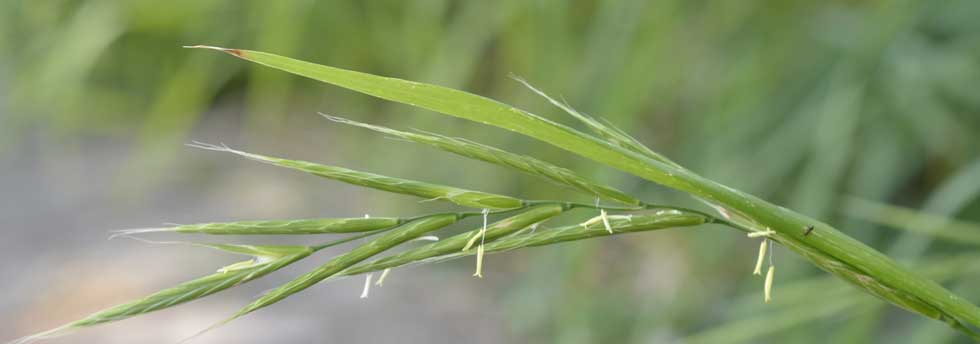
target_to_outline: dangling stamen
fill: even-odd
[[[771,240],[767,240],[769,244],[769,265],[772,266],[774,265],[774,258],[773,241]]]
[[[768,237],[773,235],[777,233],[776,232],[771,230],[772,229],[768,229],[764,231],[752,232],[747,234],[747,237],[751,238],[762,237]]]
[[[489,209],[485,208],[482,213],[483,215],[483,225],[479,235],[481,239],[480,244],[477,249],[476,270],[473,276],[480,278],[482,278],[482,264],[484,252],[484,247],[487,227],[488,219]]]
[[[583,228],[587,228],[590,226],[602,221],[601,216],[596,216],[580,224]]]
[[[764,299],[765,303],[769,303],[772,300],[771,293],[774,276],[774,267],[773,248],[773,244],[771,240],[767,240],[769,241],[769,268],[766,277],[764,289]]]
[[[610,224],[608,219],[606,210],[604,209],[600,209],[600,216],[603,223],[607,231],[612,235],[613,231]]]
[[[474,274],[472,275],[475,277],[482,278],[482,263],[484,252],[484,247],[482,244],[477,247],[476,270]]]
[[[467,251],[475,244],[477,239],[481,238],[483,235],[484,230],[482,229],[476,233],[475,232],[461,251]]]
[[[362,292],[360,296],[361,299],[365,299],[368,298],[371,285],[371,283],[373,275],[372,273],[367,273],[364,285]]]
[[[764,303],[770,303],[772,299],[771,294],[774,272],[775,269],[774,266],[770,265],[767,273],[765,282],[764,291]]]
[[[388,268],[383,270],[383,271],[377,280],[375,284],[376,286],[381,287],[383,286],[383,283],[387,275],[388,275],[392,269]]]
[[[767,243],[768,239],[763,239],[760,246],[759,250],[759,254],[757,259],[757,263],[753,272],[753,275],[760,275],[762,274],[761,270],[768,247]]]
[[[606,230],[612,235],[613,231],[609,222],[606,210],[601,208],[599,205],[600,201],[600,198],[597,194],[595,202],[595,207],[600,209],[600,213],[599,218],[600,218]]]

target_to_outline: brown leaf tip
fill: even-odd
[[[244,59],[244,52],[239,49],[232,49],[212,46],[202,45],[194,45],[192,46],[183,46],[184,48],[199,49],[208,49],[221,51]]]

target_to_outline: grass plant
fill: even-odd
[[[583,177],[574,171],[534,158],[462,139],[433,134],[406,132],[327,115],[332,120],[435,147],[462,156],[510,168],[556,183],[596,198],[595,204],[560,200],[533,200],[381,175],[310,162],[273,157],[236,150],[223,145],[192,144],[200,148],[236,154],[246,158],[368,188],[454,203],[470,210],[402,218],[333,219],[220,223],[125,231],[121,235],[157,232],[220,234],[286,234],[355,233],[348,237],[316,245],[279,247],[207,244],[217,249],[252,255],[257,258],[220,269],[218,273],[196,279],[132,302],[120,305],[52,330],[20,340],[27,341],[175,306],[258,278],[330,246],[360,238],[374,238],[267,293],[217,325],[259,310],[326,280],[417,264],[477,255],[478,268],[484,254],[627,233],[714,224],[745,232],[751,238],[762,239],[762,248],[776,244],[789,248],[816,266],[896,306],[945,323],[965,335],[980,340],[974,329],[980,327],[980,308],[910,268],[906,268],[876,250],[822,222],[698,175],[646,146],[622,130],[580,112],[532,87],[528,87],[584,124],[592,135],[494,100],[455,89],[324,66],[264,52],[203,46],[194,47],[221,51],[252,62],[391,101],[510,130],[652,182],[689,194],[714,210],[716,214],[667,205],[650,204],[613,187]],[[443,229],[469,217],[483,217],[483,226],[446,239],[375,260],[371,259],[406,242]],[[545,220],[557,220],[573,210],[589,211],[594,217],[585,222],[552,226],[538,225]],[[770,256],[764,286],[766,303],[773,292],[774,266]],[[847,297],[826,305],[825,312],[835,312],[856,302]],[[615,206],[600,205],[601,198],[619,203]],[[490,225],[488,217],[508,216]],[[764,254],[759,256],[759,268],[764,264]],[[713,338],[710,333],[699,338]]]

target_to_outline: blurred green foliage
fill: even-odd
[[[519,105],[537,113],[573,123],[507,76],[513,72],[587,113],[606,118],[673,159],[703,175],[827,221],[895,257],[915,262],[930,256],[944,256],[970,249],[911,233],[897,235],[840,215],[848,195],[924,209],[935,215],[980,221],[980,19],[979,1],[645,1],[189,1],[63,1],[0,3],[0,110],[0,148],[12,148],[36,138],[63,148],[81,140],[106,138],[133,143],[120,181],[139,177],[141,190],[151,189],[196,130],[218,117],[223,135],[267,152],[304,145],[303,134],[340,146],[328,160],[348,160],[393,174],[424,174],[428,179],[540,199],[561,190],[485,165],[466,163],[420,149],[405,149],[355,129],[338,130],[315,114],[319,110],[398,128],[420,128],[473,139],[559,163],[656,200],[673,200],[675,195],[523,139],[459,121],[438,121],[436,116],[222,57],[179,49],[182,44],[205,44],[261,50],[334,66],[459,88]],[[507,283],[500,304],[515,319],[511,330],[533,342],[647,342],[691,335],[723,325],[765,329],[769,323],[743,319],[772,311],[765,307],[738,307],[738,295],[755,295],[761,283],[749,275],[755,245],[732,234],[706,231],[652,234],[629,241],[587,242],[546,249],[512,261],[528,276]],[[864,296],[848,296],[865,306],[858,308],[820,304],[835,290],[811,289],[812,297],[790,305],[792,312],[823,311],[822,316],[764,333],[763,342],[826,343],[829,328],[833,342],[863,342],[872,336],[896,343],[963,341],[939,324],[907,315]],[[819,273],[783,254],[780,284]],[[949,280],[965,296],[980,302],[978,278],[962,276]],[[371,212],[397,209],[405,204],[378,198]],[[664,280],[638,280],[636,273],[648,269]],[[430,171],[440,164],[468,169],[463,176],[455,168]]]

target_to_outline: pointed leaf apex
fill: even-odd
[[[187,45],[181,47],[185,48],[192,49],[207,49],[221,51],[241,58],[245,58],[243,50],[226,48],[213,46],[203,45]]]

